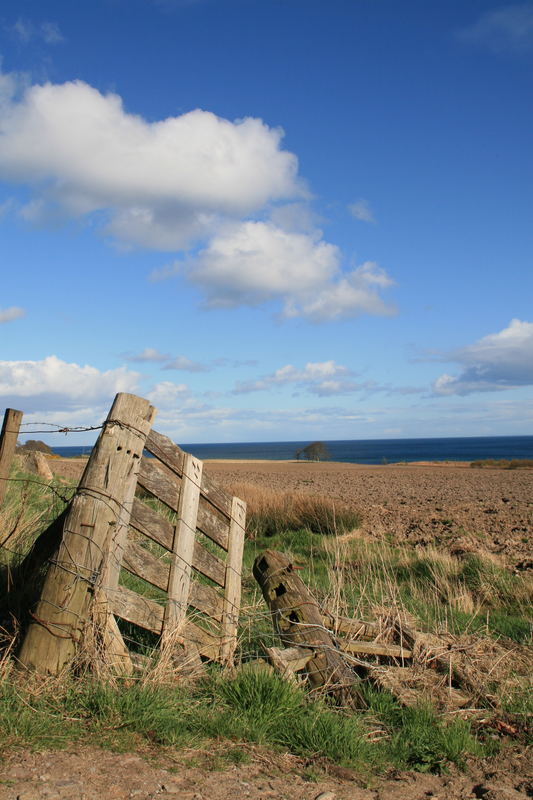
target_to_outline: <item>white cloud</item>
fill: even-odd
[[[356,220],[375,224],[376,222],[375,216],[369,206],[368,201],[361,199],[356,202],[348,206],[349,211]]]
[[[150,402],[158,409],[168,410],[169,409],[181,409],[185,403],[190,403],[191,397],[187,384],[178,384],[168,381],[164,381],[156,384],[150,392],[146,395]]]
[[[149,122],[125,110],[120,97],[111,93],[104,95],[81,80],[58,85],[50,83],[28,87],[18,96],[5,97],[0,109],[0,175],[6,179],[29,184],[45,205],[56,204],[70,215],[81,216],[97,211],[106,211],[110,216],[108,231],[125,241],[159,249],[179,248],[209,228],[218,216],[239,216],[259,210],[268,202],[301,195],[303,191],[297,180],[297,161],[294,155],[281,149],[282,130],[270,128],[259,119],[249,118],[232,122],[200,109],[156,122]]]
[[[340,386],[342,382],[338,380],[339,377],[344,378],[353,374],[346,366],[338,364],[333,360],[322,362],[308,362],[302,370],[289,364],[280,368],[273,373],[254,381],[238,382],[234,390],[235,394],[269,390],[273,387],[294,384],[311,391],[334,383]],[[314,393],[321,393],[319,390]]]
[[[296,202],[278,206],[271,210],[270,221],[277,227],[287,232],[296,232],[312,234],[317,228],[321,221],[319,216],[311,210],[309,206],[301,202]]]
[[[207,307],[232,307],[245,304],[253,306],[271,300],[282,300],[284,317],[304,317],[316,322],[356,316],[361,313],[390,314],[393,310],[380,298],[379,291],[393,285],[393,281],[376,264],[369,262],[345,275],[340,271],[340,250],[334,245],[320,239],[321,232],[307,233],[291,233],[276,227],[273,223],[248,221],[228,228],[213,238],[209,244],[188,267],[189,278],[201,287],[207,298]],[[175,270],[184,269],[180,263]]]
[[[394,307],[385,303],[379,292],[394,285],[394,282],[383,269],[373,262],[366,262],[349,273],[339,275],[336,280],[323,287],[312,297],[301,298],[300,302],[296,302],[287,304],[286,315],[290,317],[303,316],[314,322],[321,322],[354,317],[364,313],[382,315],[392,315],[396,312]]]
[[[12,33],[23,43],[28,43],[32,37],[33,26],[27,21],[21,18],[19,18],[13,25],[11,28]]]
[[[252,117],[232,122],[200,109],[152,123],[126,111],[118,94],[103,94],[83,81],[28,86],[14,75],[0,75],[0,179],[28,185],[34,194],[19,212],[28,222],[57,223],[63,216],[90,217],[120,245],[181,252],[181,257],[151,276],[154,281],[179,273],[201,288],[207,307],[253,306],[271,301],[281,304],[283,317],[302,317],[318,322],[357,316],[362,313],[392,314],[379,293],[394,282],[372,261],[345,274],[341,269],[341,252],[337,246],[325,241],[307,204],[309,196],[297,174],[297,158],[281,148],[283,133]],[[195,259],[184,254],[194,246]]]
[[[124,357],[127,361],[140,363],[149,362],[163,362],[167,361],[172,357],[168,354],[160,353],[156,348],[146,347],[141,353],[132,355],[124,355]]]
[[[33,40],[40,39],[47,44],[52,45],[61,43],[65,41],[57,23],[47,21],[40,23],[36,23],[20,17],[11,27],[10,30],[18,40],[24,44],[27,44]]]
[[[513,319],[508,327],[497,333],[487,335],[475,343],[449,354],[446,360],[455,361],[464,366],[462,372],[456,376],[444,374],[435,381],[433,389],[437,395],[466,395],[474,392],[495,391],[533,385],[533,323]]]
[[[287,232],[270,223],[249,221],[231,226],[214,238],[190,266],[189,274],[192,281],[201,286],[206,294],[208,305],[212,307],[230,307],[242,304],[256,305],[270,299],[285,298],[296,293],[305,295],[328,282],[338,270],[340,255],[337,247],[308,234]]]
[[[43,22],[40,26],[40,33],[46,44],[58,44],[65,41],[64,37],[61,32],[57,23],[53,22]]]
[[[471,43],[486,47],[495,52],[505,52],[518,53],[527,51],[533,48],[533,3],[528,3],[511,4],[483,13],[476,22],[458,33],[458,38],[465,42]]]
[[[193,372],[203,372],[210,371],[211,367],[201,363],[194,361],[183,355],[179,355],[173,359],[162,368],[165,370],[179,370]]]
[[[130,392],[136,389],[139,375],[123,367],[103,372],[89,365],[82,366],[75,363],[67,363],[52,355],[40,361],[0,361],[0,396],[6,405],[21,408],[24,412],[73,410],[91,405],[111,404],[114,395],[118,392]]]
[[[25,316],[26,312],[23,308],[19,307],[11,307],[4,309],[0,309],[0,324],[4,324]]]

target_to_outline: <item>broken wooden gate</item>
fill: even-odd
[[[231,662],[235,650],[241,586],[241,573],[246,507],[240,499],[229,495],[204,473],[202,462],[181,450],[170,439],[151,429],[156,410],[144,399],[121,392],[116,397],[66,515],[61,543],[49,566],[41,596],[21,649],[19,660],[30,669],[56,674],[69,665],[89,640],[94,643],[96,637],[107,664],[120,673],[131,673],[134,665],[117,620],[122,620],[158,635],[160,647],[180,645],[197,654],[225,664]],[[156,599],[135,589],[136,582],[149,589]]]

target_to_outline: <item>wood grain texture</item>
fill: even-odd
[[[164,612],[164,607],[156,602],[156,601],[138,594],[120,585],[109,599],[109,604],[112,611],[115,615],[138,626],[151,631],[157,634],[161,634],[163,626]]]
[[[130,539],[125,547],[122,565],[124,569],[164,591],[167,591],[170,569],[170,564],[159,558],[154,555],[141,544]]]
[[[166,549],[170,551],[172,547],[174,532],[174,526],[171,522],[144,503],[138,498],[134,498],[130,520],[130,526]]]
[[[21,423],[23,416],[23,412],[15,409],[7,408],[4,415],[2,429],[0,435],[0,507],[2,504],[7,490],[8,480],[14,456]]]
[[[221,633],[223,642],[221,654],[221,658],[224,663],[228,664],[232,661],[236,645],[236,637],[240,610],[241,594],[241,576],[246,517],[246,504],[238,498],[234,496],[232,503],[226,571],[222,625]]]
[[[174,532],[174,526],[170,521],[159,514],[137,498],[134,498],[130,521],[130,527],[147,537],[167,550],[171,551]],[[196,538],[193,556],[193,566],[195,570],[219,585],[223,587],[225,583],[225,564],[223,560],[211,552]]]
[[[145,439],[150,429],[155,411],[146,399],[122,393],[117,395],[95,446],[92,452],[65,521],[61,545],[48,570],[40,600],[22,646],[19,659],[27,667],[45,673],[58,674],[72,661],[89,615],[89,608],[94,592],[99,586],[110,544],[116,531],[126,525],[129,512],[127,505],[132,500]]]
[[[327,614],[323,617],[324,625],[336,635],[341,634],[347,635],[357,639],[369,640],[373,640],[379,632],[379,626],[377,623],[354,619],[346,617],[341,617]]]
[[[183,471],[183,465],[185,454],[183,450],[178,446],[168,437],[152,429],[146,440],[145,449],[149,452],[180,477]]]
[[[178,518],[175,528],[174,539],[172,547],[168,588],[168,600],[165,612],[164,631],[164,637],[173,636],[186,616],[191,586],[192,563],[194,550],[197,517],[200,494],[200,484],[203,466],[201,461],[188,454],[184,456],[183,474],[177,512]]]
[[[357,687],[358,677],[349,667],[330,633],[323,625],[323,617],[316,601],[295,571],[291,562],[283,553],[268,550],[257,556],[253,568],[253,573],[260,586],[264,597],[271,611],[274,628],[286,646],[301,646],[313,649],[315,654],[308,663],[307,672],[309,681],[314,688],[323,688],[341,706],[364,707],[364,701]]]
[[[138,481],[139,485],[159,499],[173,511],[177,512],[179,507],[179,498],[181,486],[181,479],[162,464],[158,464],[156,460],[143,458],[141,464]],[[206,499],[201,497],[199,503],[196,525],[200,531],[222,548],[227,550],[229,537],[229,518],[224,517],[220,512],[216,511]]]
[[[169,438],[155,431],[151,431],[146,442],[146,449],[179,477],[182,476],[185,453]],[[201,495],[208,500],[210,504],[224,515],[230,517],[232,504],[232,498],[217,482],[211,479],[203,470],[201,480]]]

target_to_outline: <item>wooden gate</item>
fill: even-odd
[[[155,410],[146,399],[120,393],[115,399],[67,513],[60,548],[51,560],[41,596],[18,657],[30,669],[56,674],[69,665],[95,632],[107,664],[120,673],[132,673],[133,660],[116,619],[121,620],[157,634],[160,648],[180,646],[193,653],[226,664],[232,661],[235,648],[240,601],[242,559],[246,510],[244,502],[229,495],[204,473],[202,462],[181,450],[169,439],[151,428]]]

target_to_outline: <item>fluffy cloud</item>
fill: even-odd
[[[178,384],[168,381],[164,381],[155,385],[151,391],[146,396],[157,409],[172,409],[181,408],[185,402],[189,402],[191,397],[187,384]]]
[[[234,390],[235,394],[249,393],[259,391],[267,391],[274,387],[293,385],[320,396],[349,393],[356,390],[357,384],[346,379],[353,374],[347,367],[338,364],[332,360],[322,362],[308,362],[303,369],[299,369],[290,364],[278,369],[273,373],[254,381],[248,381],[238,382]]]
[[[444,374],[438,378],[433,387],[435,393],[441,395],[465,395],[476,392],[504,390],[533,384],[533,323],[513,319],[508,327],[497,333],[487,335],[474,344],[449,354],[446,360],[453,360],[464,366],[462,372],[455,376]]]
[[[204,289],[210,306],[229,307],[244,304],[255,305],[271,299],[292,295],[295,291],[305,295],[330,280],[337,270],[339,263],[339,252],[336,246],[320,241],[308,234],[287,232],[271,223],[252,221],[233,226],[214,238],[193,263],[190,269],[190,278]]]
[[[81,366],[75,363],[67,363],[52,355],[40,361],[0,361],[0,396],[5,405],[21,408],[24,412],[73,410],[91,406],[109,405],[117,392],[130,392],[136,390],[139,375],[123,367],[103,372],[89,365]]]
[[[512,4],[485,12],[473,25],[459,32],[458,38],[464,41],[486,47],[495,52],[524,52],[533,49],[533,6],[531,2],[517,4]]]
[[[303,316],[314,322],[320,322],[353,317],[364,313],[380,315],[392,315],[396,312],[394,307],[385,303],[379,292],[394,285],[394,281],[388,276],[386,272],[373,262],[367,262],[347,274],[339,274],[336,280],[320,288],[313,297],[309,296],[300,298],[300,302],[288,302],[286,306],[286,317]]]
[[[9,307],[0,311],[0,324],[6,323],[25,316],[26,313],[24,309],[19,307]]]
[[[0,108],[0,174],[5,178],[31,185],[44,203],[56,203],[68,213],[77,216],[103,210],[110,214],[109,230],[121,238],[161,249],[183,247],[187,239],[196,237],[220,215],[244,215],[259,209],[269,201],[302,194],[296,178],[297,161],[294,155],[280,149],[283,131],[270,128],[258,119],[249,118],[232,122],[200,109],[152,123],[125,111],[120,96],[102,93],[82,81],[31,86],[17,96],[13,79],[11,95],[6,95]]]
[[[93,215],[106,232],[122,245],[183,252],[194,248],[197,257],[185,257],[153,275],[154,280],[180,273],[198,286],[204,295],[206,307],[231,307],[275,301],[281,303],[283,317],[304,317],[316,322],[356,316],[361,313],[384,314],[392,312],[379,293],[393,284],[384,271],[371,262],[349,272],[342,272],[340,248],[325,241],[307,204],[308,194],[297,174],[297,157],[281,148],[283,133],[254,118],[230,121],[200,109],[152,123],[125,110],[118,94],[103,94],[83,81],[26,86],[13,75],[0,75],[0,178],[29,186],[34,196],[19,212],[29,221],[56,221],[62,216],[82,217]],[[371,211],[360,202],[355,207],[360,218],[370,219]]]
[[[355,316],[361,313],[387,314],[392,312],[379,295],[379,291],[392,285],[393,281],[376,264],[369,262],[347,274],[340,271],[340,252],[337,247],[322,240],[319,231],[313,233],[289,232],[269,222],[255,222],[249,221],[231,227],[213,238],[209,244],[188,267],[189,278],[201,287],[206,296],[208,307],[231,307],[244,304],[255,305],[271,300],[282,300],[284,317],[306,317],[315,322]],[[180,263],[176,269],[184,269]]]
[[[375,216],[369,206],[368,202],[364,199],[361,199],[347,207],[353,217],[360,221],[376,224]]]

